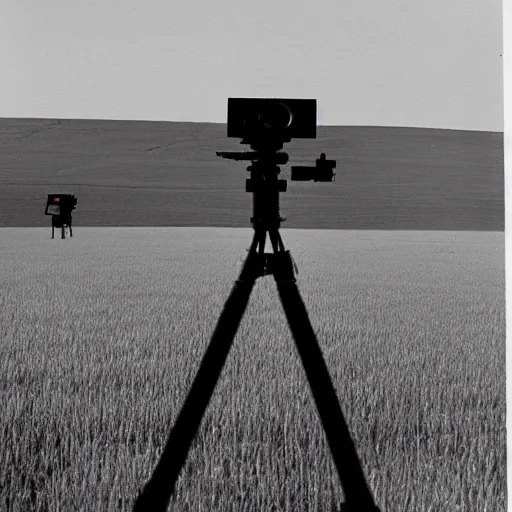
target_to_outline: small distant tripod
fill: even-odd
[[[55,228],[61,228],[62,232],[61,233],[61,239],[65,239],[66,228],[70,230],[69,231],[70,237],[72,237],[72,217],[70,213],[66,215],[52,215],[52,239],[54,239],[54,232]]]
[[[255,282],[259,277],[272,274],[276,282],[279,295],[312,391],[345,496],[345,502],[340,509],[346,512],[378,512],[367,484],[354,446],[317,340],[296,283],[295,274],[296,269],[289,250],[285,250],[284,244],[279,232],[280,223],[286,219],[280,217],[279,193],[286,191],[286,180],[278,180],[279,166],[288,160],[288,155],[279,151],[283,146],[282,142],[273,139],[250,144],[255,153],[217,153],[222,157],[240,160],[252,160],[253,164],[248,167],[252,177],[246,181],[246,192],[253,192],[253,216],[250,220],[255,231],[246,260],[222,312],[194,382],[152,476],[135,502],[134,512],[165,512],[175,489],[175,485],[216,385],[249,300]],[[264,253],[267,234],[273,249],[273,254]]]

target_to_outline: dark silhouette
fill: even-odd
[[[70,237],[72,237],[72,216],[71,212],[76,208],[77,200],[74,195],[64,194],[52,194],[48,196],[45,212],[45,215],[52,215],[52,239],[54,239],[54,232],[55,228],[62,228],[61,239],[65,238],[65,229],[69,227]]]
[[[366,482],[360,463],[317,340],[296,283],[290,251],[285,251],[278,230],[269,233],[273,246],[280,244],[282,249],[271,255],[261,253],[265,243],[265,233],[256,231],[252,245],[239,277],[234,286],[219,319],[209,346],[204,356],[192,387],[169,437],[168,441],[151,478],[136,501],[134,512],[151,511],[166,511],[180,473],[216,385],[249,300],[256,279],[272,270],[282,304],[310,385],[346,499],[343,511],[378,511]],[[261,252],[255,251],[258,244]]]
[[[244,136],[243,126],[249,126],[252,131],[252,139],[241,141],[250,144],[255,153],[219,153],[221,157],[239,160],[254,160],[249,167],[251,179],[247,180],[246,190],[253,193],[253,215],[251,219],[254,229],[253,239],[239,277],[234,286],[221,314],[199,370],[151,478],[135,502],[134,512],[165,512],[175,489],[177,480],[214,390],[248,303],[255,281],[260,277],[272,274],[277,284],[279,296],[305,370],[343,489],[346,502],[339,508],[345,512],[379,512],[365,479],[357,453],[344,418],[320,348],[296,283],[295,275],[296,269],[290,251],[285,249],[279,230],[281,220],[279,209],[279,192],[286,191],[286,180],[278,180],[279,168],[276,162],[287,160],[287,154],[277,153],[288,140],[282,129],[288,125],[283,118],[283,100],[279,100],[279,130],[272,126],[272,104],[266,106],[264,121],[255,126],[240,122],[235,136]],[[267,233],[274,253],[268,254],[264,252]],[[311,131],[304,129],[302,133],[310,135]],[[300,110],[300,105],[287,104]]]

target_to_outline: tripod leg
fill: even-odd
[[[344,492],[346,502],[343,510],[350,510],[378,512],[365,479],[358,456],[340,407],[339,402],[314,332],[309,319],[308,314],[293,276],[291,266],[291,257],[288,251],[274,256],[283,258],[288,257],[289,261],[283,264],[276,261],[276,270],[275,277],[280,298],[312,391],[313,395]],[[278,271],[284,267],[288,267],[284,273]]]
[[[280,248],[277,236],[275,232],[273,231],[269,231],[269,238],[271,242],[272,247],[274,252],[274,254],[278,252],[280,249]]]
[[[261,257],[252,249],[246,259],[238,281],[235,284],[222,312],[194,382],[171,433],[164,450],[151,478],[136,501],[133,512],[165,512],[167,508],[180,472],[186,460],[192,442],[198,430],[203,416],[214,390],[248,303],[256,279],[261,273]]]
[[[264,254],[266,239],[266,231],[264,230],[263,229],[259,236],[259,254]]]
[[[285,250],[284,244],[280,235],[279,231],[277,229],[270,231],[269,232],[269,237],[271,241],[273,247],[274,253],[280,252],[284,252]]]

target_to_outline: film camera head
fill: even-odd
[[[47,200],[45,215],[49,215],[58,216],[62,215],[69,214],[76,208],[77,200],[74,195],[66,194],[49,194]]]
[[[253,98],[228,98],[227,137],[232,138],[243,138],[242,144],[251,144],[256,143],[260,140],[270,139],[282,142],[290,142],[292,138],[316,138],[316,99],[275,99]]]
[[[241,144],[249,144],[253,152],[216,152],[219,157],[235,160],[246,160],[260,162],[268,162],[277,165],[285,165],[288,161],[288,154],[280,151],[285,143],[290,142],[293,138],[316,139],[316,123],[317,105],[315,99],[237,98],[228,98],[227,127],[227,137],[232,138],[241,138]],[[336,162],[332,160],[326,160],[324,153],[314,167],[308,166],[293,166],[291,180],[334,181]]]

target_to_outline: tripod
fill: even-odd
[[[148,511],[165,512],[175,489],[176,483],[215,387],[245,311],[255,282],[259,277],[272,274],[276,282],[280,299],[300,357],[305,370],[344,492],[345,502],[340,509],[345,512],[378,512],[367,484],[353,443],[305,306],[298,289],[295,277],[295,268],[290,251],[285,249],[279,230],[282,219],[279,214],[279,191],[286,191],[286,181],[276,179],[279,172],[276,151],[283,146],[268,143],[250,146],[257,151],[252,158],[257,161],[248,167],[252,177],[247,182],[246,190],[253,193],[253,215],[251,219],[254,229],[253,240],[239,276],[226,302],[195,379],[152,476],[137,499],[133,511],[138,512]],[[273,254],[264,253],[267,234],[272,246]]]
[[[54,232],[55,228],[61,228],[61,239],[65,239],[66,228],[69,228],[70,236],[72,238],[72,220],[71,213],[67,214],[57,215],[52,215],[52,239],[54,239]]]

